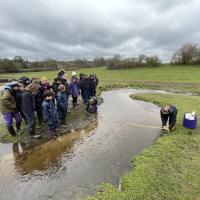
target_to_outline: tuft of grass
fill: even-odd
[[[131,96],[132,98],[155,103],[160,106],[170,103],[176,105],[178,109],[177,124],[177,129],[174,131],[159,138],[153,146],[142,151],[138,156],[134,157],[131,161],[133,168],[132,170],[121,178],[121,191],[118,190],[113,186],[109,184],[102,184],[100,191],[93,197],[88,199],[97,200],[165,200],[188,200],[199,199],[200,195],[200,191],[199,187],[200,183],[200,172],[199,168],[200,160],[200,128],[193,130],[186,129],[182,125],[183,113],[188,112],[195,111],[200,114],[200,108],[199,104],[200,98],[199,96],[194,96],[174,94],[137,94]]]

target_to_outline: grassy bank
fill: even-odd
[[[100,82],[100,87],[106,88],[109,87],[109,88],[118,87],[117,84],[121,84],[125,86],[138,87],[142,87],[154,89],[163,89],[177,91],[187,92],[200,93],[200,66],[179,66],[163,65],[159,67],[147,68],[134,69],[120,70],[108,70],[104,67],[98,68],[87,68],[76,71],[78,73],[82,72],[87,74],[96,73],[99,78]],[[49,72],[43,71],[45,72],[32,72],[24,73],[4,74],[0,74],[0,78],[18,78],[25,75],[30,77],[34,74],[40,77],[47,76],[52,82],[58,72],[54,71],[47,71]],[[67,73],[70,78],[71,72],[72,71],[68,71]]]
[[[132,159],[133,170],[132,170],[121,178],[121,191],[119,191],[113,186],[109,184],[103,184],[100,191],[93,197],[89,200],[157,200],[155,199],[161,200],[165,199],[170,200],[190,200],[199,199],[200,195],[200,191],[199,187],[200,183],[200,172],[199,168],[200,160],[200,139],[199,128],[193,131],[182,127],[183,112],[188,112],[195,111],[200,114],[200,97],[194,96],[173,94],[168,95],[164,94],[138,94],[133,96],[131,98],[152,102],[158,105],[162,105],[170,103],[176,105],[178,109],[177,126],[176,131],[159,138],[153,146],[142,151],[139,155]]]

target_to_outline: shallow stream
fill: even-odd
[[[126,125],[130,123],[154,126],[160,126],[159,108],[151,103],[133,100],[128,96],[133,93],[156,92],[162,93],[162,91],[139,90],[131,89],[122,89],[103,92],[102,96],[105,102],[99,106],[98,117],[85,129],[64,135],[55,140],[49,141],[31,150],[23,150],[23,143],[15,144],[0,144],[0,200],[7,200],[13,199],[18,200],[44,200],[49,199],[70,200],[74,200],[83,198],[94,193],[99,184],[103,182],[108,182],[118,186],[120,177],[126,172],[130,170],[130,160],[132,156],[136,155],[144,148],[150,146],[159,135],[159,129],[153,129]]]

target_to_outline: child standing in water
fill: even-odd
[[[52,91],[48,90],[44,93],[45,99],[43,103],[42,102],[43,117],[44,121],[47,123],[48,128],[48,132],[52,135],[54,135],[55,132],[59,131],[58,126],[59,128],[59,121],[58,116],[57,109],[55,105],[54,94]]]

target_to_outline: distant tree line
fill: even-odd
[[[76,59],[72,61],[59,61],[51,59],[47,59],[42,61],[30,61],[26,58],[20,56],[16,56],[12,59],[0,59],[0,72],[18,72],[33,71],[56,70],[62,68],[69,70],[73,70],[81,68],[92,67],[101,67],[105,66],[109,69],[123,69],[143,67],[155,67],[161,65],[161,61],[158,56],[153,56],[139,55],[138,57],[124,58],[119,55],[115,55],[111,58],[97,57],[92,60],[88,60],[84,58],[82,59]],[[186,43],[172,55],[171,64],[180,65],[200,65],[200,48],[196,44]]]
[[[159,56],[153,56],[139,55],[138,57],[128,58],[121,58],[121,56],[120,55],[116,55],[112,58],[107,60],[107,68],[110,69],[126,69],[130,68],[147,67],[155,67],[160,65],[161,64],[161,60],[157,57]]]
[[[24,58],[20,56],[16,56],[12,59],[0,59],[0,72],[14,72],[31,71],[38,71],[46,69],[57,69],[57,66],[56,61],[52,60],[48,60],[42,61],[31,62]]]
[[[174,53],[171,60],[171,64],[182,65],[199,65],[200,63],[200,48],[195,44],[187,43],[183,45],[178,51]]]
[[[20,56],[16,56],[12,59],[0,59],[0,72],[5,72],[9,73],[14,72],[36,71],[51,70],[56,70],[60,68],[71,69],[75,69],[87,67],[94,67],[95,62],[93,61],[89,61],[85,59],[77,59],[73,61],[58,61],[50,59],[47,59],[43,61],[28,61],[28,59],[26,59]]]

